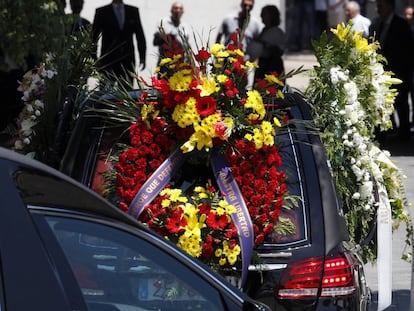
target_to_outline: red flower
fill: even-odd
[[[222,215],[221,216],[214,212],[211,212],[207,214],[206,224],[214,230],[220,230],[224,228],[228,223],[228,219],[226,214]]]
[[[210,57],[211,55],[208,51],[203,48],[204,49],[202,49],[197,52],[199,53],[195,55],[195,59],[199,62],[207,61]]]
[[[202,117],[206,117],[212,114],[216,111],[216,101],[213,97],[209,96],[204,96],[197,99],[196,107],[198,114]]]

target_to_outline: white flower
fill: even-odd
[[[29,119],[24,119],[26,120],[22,120],[21,125],[21,131],[24,136],[30,136],[33,132],[32,128],[36,123]]]
[[[42,109],[44,108],[44,104],[41,100],[37,99],[34,101],[34,105],[39,108],[43,108]]]
[[[347,94],[347,100],[349,104],[352,104],[357,101],[358,96],[358,92],[357,85],[352,81],[351,81],[344,84],[344,88]]]
[[[18,150],[22,150],[24,147],[24,145],[22,141],[23,140],[17,139],[14,144],[14,149]]]
[[[342,71],[340,67],[334,67],[330,69],[330,75],[332,83],[335,84],[339,83],[340,81],[344,81],[348,80],[348,77],[346,73]]]
[[[359,192],[357,192],[353,194],[352,198],[356,200],[359,200],[361,196]]]
[[[367,199],[371,197],[373,193],[373,182],[371,181],[366,181],[360,186],[360,190],[361,198],[363,199]]]
[[[35,110],[34,109],[31,104],[27,104],[25,107],[28,112],[31,113]]]
[[[23,143],[27,145],[29,145],[31,142],[29,138],[27,136],[25,139],[24,137]]]

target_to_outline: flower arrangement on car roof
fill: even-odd
[[[397,92],[392,86],[402,81],[393,77],[393,73],[385,71],[383,67],[384,57],[377,53],[380,44],[375,41],[371,43],[359,33],[351,30],[351,25],[339,24],[336,29],[332,29],[333,36],[329,41],[326,32],[318,42],[314,42],[315,54],[320,65],[313,69],[306,94],[314,104],[314,114],[316,126],[324,129],[321,137],[327,152],[347,221],[352,241],[359,244],[369,233],[372,223],[375,222],[378,205],[377,198],[373,195],[378,187],[384,187],[387,193],[395,226],[402,222],[407,224],[407,244],[411,241],[412,229],[403,186],[404,175],[391,160],[389,152],[380,148],[376,138],[377,131],[384,131],[392,128],[391,116],[394,111],[394,100]],[[364,261],[375,262],[377,254],[377,240],[373,239],[362,251]]]
[[[246,60],[239,44],[240,34],[235,34],[231,45],[214,44],[209,50],[204,48],[193,54],[188,46],[168,45],[169,54],[161,60],[157,71],[158,77],[151,77],[151,84],[138,77],[141,88],[138,100],[132,99],[130,93],[124,91],[124,96],[117,95],[117,101],[104,101],[104,112],[116,123],[125,121],[129,128],[129,138],[122,152],[114,157],[114,171],[107,174],[108,181],[107,196],[115,199],[120,208],[134,216],[193,256],[199,259],[218,271],[245,271],[250,262],[254,247],[263,243],[267,234],[272,234],[277,226],[279,232],[292,229],[291,223],[285,226],[279,222],[281,208],[293,208],[296,199],[288,194],[285,173],[280,167],[282,163],[275,137],[289,122],[287,107],[278,107],[278,101],[283,101],[283,77],[271,74],[256,82],[252,90],[246,90],[248,71],[256,65]],[[269,114],[266,104],[271,104],[274,112]]]

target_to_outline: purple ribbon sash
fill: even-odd
[[[236,208],[236,212],[231,215],[234,223],[238,231],[241,248],[242,262],[242,268],[241,287],[245,283],[252,255],[254,244],[254,235],[252,222],[246,205],[240,190],[223,156],[219,155],[217,152],[213,152],[211,159],[212,168],[219,187],[225,198],[226,202]],[[131,202],[128,213],[138,219],[146,205],[150,204],[155,197],[160,193],[169,182],[177,170],[182,166],[185,161],[185,157],[178,147],[160,166],[147,180],[142,186]]]
[[[236,212],[231,215],[234,223],[238,231],[241,248],[242,260],[242,268],[241,287],[245,283],[250,263],[254,245],[254,236],[253,227],[249,212],[239,188],[232,174],[230,169],[226,163],[224,157],[215,152],[214,152],[211,158],[211,162],[215,177],[219,187],[225,198],[228,204],[232,205],[236,208]]]
[[[161,192],[171,179],[174,175],[177,169],[182,166],[186,158],[178,147],[153,173],[142,186],[135,196],[130,205],[128,212],[129,214],[138,219],[143,210],[146,205],[150,204],[155,197]]]

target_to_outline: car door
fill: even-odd
[[[107,310],[111,311],[168,310],[269,310],[233,287],[208,268],[200,264],[163,238],[148,230],[134,219],[117,209],[97,194],[67,176],[31,159],[0,148],[0,193],[1,197],[0,218],[0,276],[4,289],[1,296],[4,310]]]

